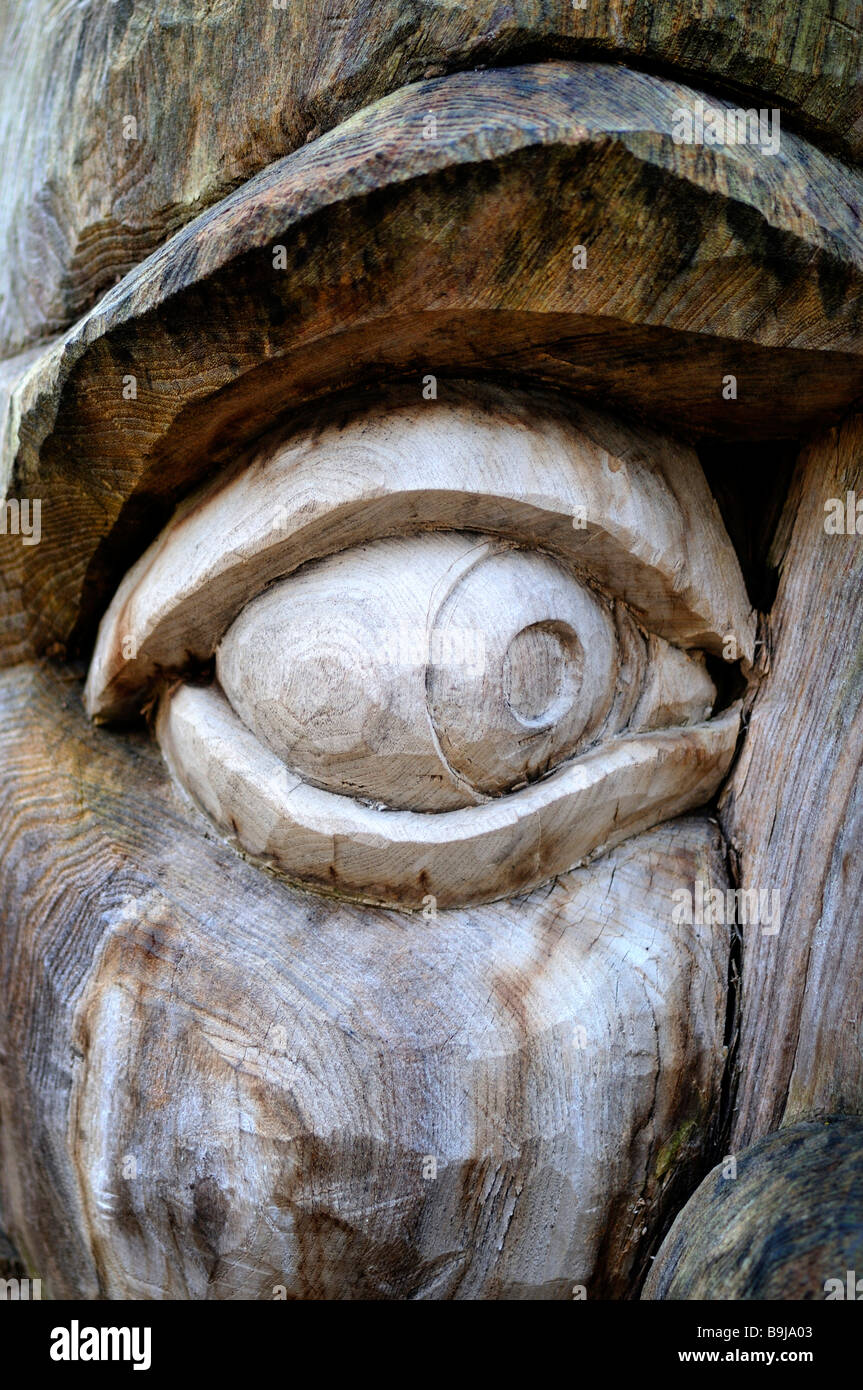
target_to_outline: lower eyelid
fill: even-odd
[[[163,695],[157,719],[157,735],[171,773],[190,796],[246,853],[304,884],[362,900],[419,908],[430,894],[440,907],[468,905],[524,891],[571,868],[641,830],[703,804],[717,791],[734,755],[740,720],[739,704],[704,725],[618,737],[568,763],[542,781],[485,805],[431,815],[407,811],[379,810],[302,782],[245,727],[218,689],[182,685]]]

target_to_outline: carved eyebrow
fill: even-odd
[[[23,651],[89,650],[95,626],[134,546],[136,556],[166,507],[287,412],[325,395],[417,369],[535,377],[694,436],[752,440],[790,438],[849,408],[863,390],[861,173],[789,132],[774,159],[751,147],[694,147],[674,144],[672,112],[699,99],[698,92],[670,80],[591,62],[554,62],[449,76],[402,89],[273,164],[196,217],[129,273],[53,345],[5,364],[0,385],[0,488],[62,502],[44,507],[42,542],[24,557],[20,546],[7,563],[11,581],[0,595],[0,620]],[[575,239],[589,247],[589,269],[572,270]],[[747,387],[727,401],[719,387],[728,372]],[[431,109],[443,139],[427,140],[422,129]],[[288,266],[274,269],[274,247],[284,247]],[[135,380],[135,398],[122,396],[127,378]]]
[[[132,717],[158,682],[210,658],[233,617],[268,585],[313,559],[389,535],[439,529],[478,531],[545,548],[624,600],[644,625],[678,646],[720,653],[729,636],[745,664],[752,660],[755,623],[733,548],[693,450],[645,430],[636,433],[583,407],[559,411],[507,392],[505,415],[492,413],[500,394],[477,383],[449,391],[447,402],[364,408],[347,427],[317,422],[289,439],[264,444],[243,466],[187,501],[126,577],[102,620],[85,692],[88,713],[99,721]]]

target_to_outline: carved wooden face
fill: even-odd
[[[5,797],[25,825],[8,840],[5,919],[24,1060],[5,1082],[4,1198],[10,1227],[55,1290],[112,1297],[425,1297],[625,1296],[637,1287],[661,1230],[717,1150],[735,1021],[737,851],[749,826],[728,796],[723,836],[715,812],[766,668],[747,582],[770,569],[758,555],[781,504],[792,437],[817,431],[859,394],[859,283],[863,254],[848,192],[859,176],[796,133],[780,143],[676,140],[697,91],[628,69],[564,61],[440,77],[394,90],[256,173],[139,263],[53,346],[18,359],[9,374],[9,456],[19,497],[41,496],[39,545],[3,536]],[[735,480],[762,455],[761,518],[745,517]],[[25,1182],[15,1155],[23,1144],[45,1156]],[[71,1227],[67,1250],[51,1247],[58,1219]],[[768,908],[755,958],[779,927]],[[762,863],[755,891],[783,885]],[[37,1098],[36,1073],[62,1076]]]

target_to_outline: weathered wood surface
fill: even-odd
[[[712,711],[717,693],[700,656],[690,656],[658,638],[652,648],[623,606],[606,600],[578,575],[549,555],[471,533],[440,533],[375,541],[304,569],[248,604],[226,631],[217,650],[216,677],[236,713],[270,750],[313,784],[401,809],[445,811],[474,806],[530,781],[609,736],[701,723]],[[648,688],[647,666],[659,666],[655,690]],[[660,686],[672,690],[671,703],[655,698]]]
[[[114,589],[194,486],[249,460],[253,442],[321,400],[340,423],[360,392],[401,390],[416,410],[431,376],[444,403],[460,376],[569,392],[711,448],[716,477],[718,442],[795,440],[842,416],[863,393],[863,175],[841,159],[862,152],[859,17],[845,0],[740,7],[710,0],[695,13],[642,3],[384,4],[330,8],[179,0],[156,6],[39,3],[0,14],[0,144],[7,156],[0,226],[0,353],[0,381],[2,489],[43,504],[40,544],[0,535],[0,666],[0,772],[0,976],[8,1006],[0,1027],[0,1212],[21,1262],[53,1296],[427,1298],[633,1296],[669,1220],[723,1146],[739,988],[729,926],[674,925],[677,895],[726,885],[729,862],[747,887],[781,893],[779,935],[745,928],[736,1144],[784,1121],[861,1107],[859,895],[859,552],[852,538],[822,535],[824,491],[859,486],[857,421],[807,450],[776,549],[785,565],[742,757],[723,811],[732,854],[706,811],[653,829],[513,901],[412,914],[303,893],[241,858],[178,793],[147,734],[93,729],[81,706],[85,658]],[[782,106],[781,150],[676,145],[674,111],[699,99],[674,73],[735,103]],[[658,678],[647,699],[653,712],[680,698],[675,682]],[[644,457],[600,442],[631,473],[651,472]],[[689,448],[679,446],[683,471],[701,479]],[[735,695],[714,664],[724,707]],[[668,546],[651,563],[668,576]]]
[[[17,656],[57,645],[86,651],[96,618],[131,559],[157,533],[166,508],[195,481],[304,400],[350,384],[410,372],[419,394],[424,376],[493,369],[561,381],[686,429],[708,428],[725,436],[786,434],[846,405],[863,390],[860,322],[863,285],[862,178],[790,134],[772,159],[752,147],[675,146],[670,134],[675,105],[696,95],[668,81],[600,66],[549,64],[440,79],[431,92],[399,92],[269,169],[181,233],[130,275],[29,373],[14,393],[3,439],[19,493],[62,499],[45,508],[42,543],[24,567],[19,546],[8,554],[2,617]],[[425,139],[422,126],[431,101],[438,113],[441,139]],[[572,267],[575,242],[587,246],[587,268]],[[737,380],[737,399],[725,399],[722,385],[729,372]],[[285,246],[285,268],[275,268],[273,246]],[[122,395],[134,376],[135,400]]]
[[[860,930],[863,884],[860,849],[863,800],[861,753],[863,743],[863,534],[828,534],[828,499],[838,499],[846,520],[849,495],[863,501],[863,419],[858,415],[804,447],[773,549],[781,580],[766,630],[770,670],[755,699],[742,752],[721,806],[721,821],[738,859],[741,888],[780,893],[782,925],[776,936],[744,926],[742,1028],[739,1059],[740,1080],[733,1142],[745,1145],[780,1125],[822,1114],[863,1112],[863,935]]]
[[[733,0],[714,0],[690,9],[631,0],[575,7],[570,0],[516,0],[505,6],[485,0],[463,5],[446,0],[343,0],[339,5],[223,0],[205,6],[182,0],[156,6],[99,0],[70,5],[51,0],[30,0],[26,6],[5,5],[0,20],[0,144],[15,157],[5,165],[0,240],[0,343],[6,354],[64,328],[182,224],[266,166],[380,97],[425,77],[486,64],[507,65],[532,57],[598,55],[678,72],[717,87],[727,83],[796,118],[812,133],[858,155],[863,145],[859,10],[853,0],[811,0],[801,9],[778,0],[742,7]]]
[[[672,894],[697,879],[725,888],[725,865],[717,828],[703,816],[680,820],[631,841],[601,861],[513,902],[430,918],[338,904],[295,891],[244,863],[177,800],[154,745],[143,735],[95,730],[84,719],[76,673],[24,668],[1,677],[0,942],[6,1009],[2,1023],[2,1193],[9,1234],[51,1297],[271,1298],[280,1284],[292,1298],[572,1297],[573,1283],[585,1284],[589,1297],[627,1295],[640,1275],[650,1243],[709,1159],[722,1077],[728,930],[671,925]],[[425,1157],[437,1160],[437,1178],[423,1177]]]
[[[826,1121],[798,1123],[769,1136],[715,1167],[678,1215],[651,1268],[642,1296],[646,1299],[699,1300],[792,1300],[859,1299],[863,1293],[863,1224],[860,1219],[860,1193],[863,1182],[863,1120],[835,1116]]]
[[[492,902],[533,888],[596,857],[637,833],[709,802],[728,773],[739,733],[740,705],[691,728],[629,734],[601,741],[582,755],[565,762],[541,781],[467,809],[435,813],[371,806],[349,794],[320,790],[292,771],[247,728],[218,689],[182,685],[161,701],[157,725],[158,739],[175,780],[241,850],[296,882],[354,900],[417,910],[430,901],[443,909]]]

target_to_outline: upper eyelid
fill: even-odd
[[[737,562],[694,452],[641,430],[637,436],[587,410],[573,411],[571,419],[538,407],[519,416],[517,396],[503,420],[482,413],[489,393],[477,385],[452,392],[447,402],[388,408],[385,400],[360,414],[354,428],[325,427],[258,449],[244,469],[214,483],[184,506],[123,581],[101,624],[86,689],[87,711],[99,720],[130,716],[141,706],[154,680],[210,658],[230,622],[264,587],[308,561],[386,535],[425,529],[486,531],[546,548],[587,573],[630,605],[654,631],[680,646],[720,652],[729,633],[745,662],[753,657],[754,619]],[[584,530],[573,527],[573,513],[583,507],[589,524]]]

